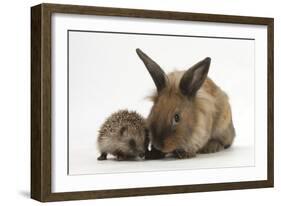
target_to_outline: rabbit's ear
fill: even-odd
[[[194,65],[188,70],[185,72],[180,82],[180,85],[179,85],[181,92],[185,95],[189,97],[193,97],[200,88],[204,82],[207,76],[209,69],[211,60],[212,59],[208,57]]]
[[[165,73],[158,64],[154,61],[148,56],[144,53],[138,48],[137,47],[136,51],[138,55],[145,65],[151,76],[157,88],[158,93],[159,92],[164,88],[165,88],[166,84],[166,80],[167,78]]]

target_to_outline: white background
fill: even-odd
[[[1,106],[1,135],[2,145],[0,158],[2,163],[1,172],[1,193],[2,191],[1,204],[39,205],[35,201],[28,199],[29,194],[30,170],[29,171],[30,163],[29,157],[30,151],[30,129],[30,91],[30,16],[29,7],[42,2],[38,1],[30,1],[27,4],[22,1],[11,1],[2,3],[1,21],[2,25],[1,39],[1,71],[0,80],[2,97]],[[187,0],[183,2],[175,0],[167,1],[141,1],[92,1],[55,1],[65,3],[123,7],[186,11],[215,13],[239,15],[268,16],[275,17],[275,83],[275,105],[280,105],[280,96],[277,92],[280,87],[280,71],[276,68],[280,68],[280,38],[281,32],[280,24],[281,16],[279,10],[278,1],[269,0],[267,1],[248,1],[242,0],[234,1],[226,1],[216,0],[210,1]],[[262,189],[218,192],[144,197],[100,200],[62,203],[55,203],[52,205],[109,205],[113,204],[134,205],[154,204],[169,205],[177,203],[184,203],[192,205],[214,204],[218,205],[257,204],[273,204],[280,200],[281,185],[280,164],[280,155],[281,144],[279,136],[281,135],[278,125],[280,121],[280,110],[277,106],[275,109],[275,143],[276,147],[275,156],[276,169],[275,182],[276,187],[273,189]],[[9,10],[13,7],[13,11]]]
[[[255,117],[254,112],[255,107],[254,102],[255,92],[254,87],[255,69],[259,71],[259,67],[255,68],[255,41],[251,40],[212,38],[184,37],[119,34],[83,32],[71,32],[69,34],[69,174],[74,175],[85,174],[148,171],[154,171],[184,169],[254,166],[254,143],[260,132],[255,137],[254,130]],[[212,155],[200,155],[196,158],[183,161],[168,161],[120,162],[116,163],[111,161],[98,162],[96,159],[98,155],[96,141],[100,125],[111,113],[124,108],[135,110],[147,118],[152,102],[145,98],[155,90],[155,86],[150,76],[142,62],[134,50],[139,47],[161,65],[165,72],[168,73],[175,70],[186,70],[191,66],[207,56],[212,58],[211,66],[209,75],[229,96],[232,109],[234,125],[236,130],[236,136],[234,144],[230,150]],[[196,28],[186,23],[184,27],[187,31],[196,33]],[[169,28],[166,34],[174,34],[181,33],[180,29]],[[236,37],[237,33],[233,29],[229,35]],[[119,31],[124,31],[120,23],[116,22],[120,27]],[[93,23],[95,29],[99,28],[98,23]],[[253,29],[262,28],[253,26]],[[63,66],[58,66],[61,71]],[[259,100],[266,99],[262,96]],[[75,25],[69,28],[75,29]],[[258,91],[257,96],[262,93]],[[135,27],[140,28],[141,24]],[[239,34],[243,33],[238,29]]]

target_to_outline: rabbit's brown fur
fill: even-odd
[[[157,87],[157,91],[152,97],[153,105],[147,121],[152,133],[152,145],[159,150],[165,153],[169,153],[173,152],[179,158],[193,157],[199,152],[206,153],[216,152],[229,147],[232,143],[235,135],[235,131],[233,126],[231,110],[228,98],[225,92],[220,89],[207,75],[210,63],[209,57],[193,66],[190,70],[184,71],[175,71],[166,75],[157,64],[142,52],[138,50],[138,54],[145,64],[149,71]],[[174,122],[177,114],[178,122]]]

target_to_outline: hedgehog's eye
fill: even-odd
[[[177,112],[174,116],[173,121],[173,125],[176,125],[180,120],[180,116]]]
[[[124,128],[123,126],[120,130],[120,136],[123,136],[125,131],[128,129],[124,126]]]
[[[136,148],[136,143],[134,139],[130,139],[129,142],[130,149],[131,148]]]

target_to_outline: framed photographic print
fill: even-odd
[[[274,152],[273,133],[273,18],[267,18],[191,13],[51,4],[41,4],[31,8],[31,197],[42,202],[143,195],[151,195],[256,188],[273,187],[274,172],[273,157]]]

